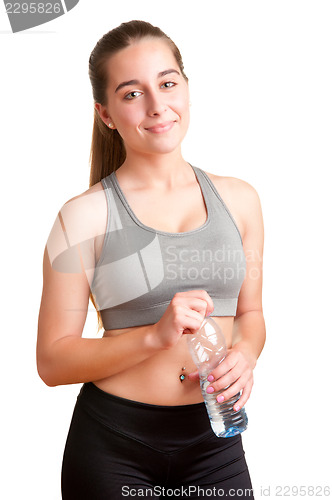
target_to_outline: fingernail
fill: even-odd
[[[235,408],[235,411],[239,411],[240,410],[240,406],[238,405],[237,405],[233,408]]]
[[[214,381],[214,376],[213,375],[209,375],[207,378],[208,381],[210,382]]]
[[[214,392],[214,388],[211,386],[209,386],[206,390],[207,393],[213,393]]]
[[[220,403],[224,401],[224,396],[223,395],[219,395],[217,398],[217,401]]]

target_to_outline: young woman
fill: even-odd
[[[262,307],[262,273],[263,227],[259,198],[254,188],[242,180],[215,175],[186,162],[181,155],[181,144],[189,125],[189,88],[178,47],[159,29],[141,20],[122,24],[103,36],[92,51],[89,62],[95,109],[91,159],[90,188],[62,205],[45,246],[43,269],[44,283],[40,310],[37,349],[38,373],[47,385],[83,383],[75,407],[65,448],[62,467],[62,494],[64,499],[115,499],[131,496],[201,498],[203,494],[214,497],[231,494],[233,498],[253,497],[251,481],[244,455],[241,434],[227,438],[217,438],[211,428],[200,389],[198,375],[188,350],[186,337],[198,329],[205,315],[211,314],[222,329],[227,341],[228,356],[209,376],[211,394],[230,385],[223,394],[225,401],[242,391],[233,411],[241,409],[249,398],[253,383],[253,371],[266,339]],[[90,298],[97,310],[99,323],[105,330],[102,338],[81,338]]]

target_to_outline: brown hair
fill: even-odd
[[[159,28],[147,22],[139,20],[132,21],[123,23],[107,33],[99,40],[91,53],[89,60],[89,76],[91,83],[94,102],[106,106],[107,102],[107,97],[106,92],[108,84],[108,76],[106,66],[109,58],[120,50],[126,48],[131,44],[144,38],[156,38],[165,40],[168,44],[177,62],[181,72],[186,81],[189,81],[184,72],[184,68],[182,58],[179,49],[171,39]],[[95,107],[91,146],[90,153],[90,172],[89,187],[94,185],[121,166],[126,157],[125,147],[122,138],[116,129],[110,129],[103,121]],[[90,291],[90,298],[97,311],[98,321],[98,331],[103,327],[101,317],[94,300],[92,293]]]

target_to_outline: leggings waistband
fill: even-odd
[[[146,442],[153,446],[157,445],[166,449],[178,449],[182,446],[187,446],[189,442],[195,442],[200,439],[204,439],[212,431],[204,402],[186,405],[171,406],[155,405],[127,399],[111,394],[100,389],[93,382],[83,384],[77,399],[77,405],[82,406],[88,413],[102,424],[111,429],[134,439]]]
[[[125,398],[104,391],[98,387],[92,382],[84,383],[81,389],[81,393],[85,393],[89,394],[91,398],[100,398],[104,398],[111,404],[112,402],[119,405],[123,407],[135,408],[139,408],[156,412],[160,412],[164,415],[166,410],[169,415],[174,414],[183,413],[183,412],[187,413],[200,412],[202,408],[205,408],[205,403],[203,402],[191,404],[181,405],[158,405],[146,403]]]

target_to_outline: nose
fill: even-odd
[[[147,112],[149,116],[158,116],[162,114],[166,109],[166,105],[164,101],[164,96],[157,92],[150,92],[148,97],[147,108]]]

